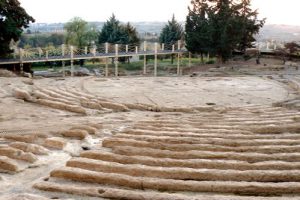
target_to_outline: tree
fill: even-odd
[[[140,39],[139,39],[137,30],[128,22],[126,25],[121,25],[121,31],[123,36],[121,37],[123,41],[120,42],[123,44],[127,44],[137,46],[139,46],[140,42]],[[128,64],[130,61],[130,57],[127,57],[123,59],[123,60],[121,59],[122,62],[124,59],[127,60]]]
[[[27,28],[30,23],[35,21],[31,16],[27,14],[25,10],[21,7],[19,1],[17,0],[0,0],[0,52],[0,56],[3,57],[8,56],[8,54],[12,52],[10,48],[10,45],[11,41],[17,42],[19,39],[22,33],[24,28]]]
[[[136,30],[129,22],[125,25],[120,23],[120,21],[116,19],[114,13],[104,25],[99,35],[98,42],[100,44],[106,43],[117,44],[123,44],[130,45],[139,46],[140,42],[140,40],[138,36],[138,32]],[[127,59],[125,58],[119,58],[119,61],[123,62]],[[129,56],[127,60],[129,63]],[[114,59],[111,60],[114,62]]]
[[[287,49],[289,53],[290,54],[294,54],[298,52],[299,52],[300,48],[300,45],[295,42],[288,42],[290,43],[286,43],[284,46],[286,50]]]
[[[58,46],[64,43],[65,39],[65,35],[63,34],[56,33],[48,34],[42,33],[44,34],[25,34],[23,33],[20,38],[19,41],[18,46],[22,48],[26,45],[29,45],[34,48],[39,47],[45,47],[51,44],[55,46]]]
[[[166,49],[170,48],[170,46],[176,44],[178,41],[183,39],[184,33],[183,28],[176,20],[174,15],[173,14],[171,21],[168,21],[168,25],[167,23],[162,30],[161,35],[160,33],[159,39],[160,43],[169,44],[167,47],[166,45]],[[172,56],[172,64],[173,62],[173,54]]]
[[[137,30],[128,22],[126,25],[122,25],[122,29],[123,29],[122,31],[124,35],[125,36],[121,38],[125,40],[121,42],[124,44],[129,44],[137,46],[139,46],[140,42],[140,39],[139,39]]]
[[[120,21],[116,19],[114,13],[104,25],[99,35],[98,42],[100,44],[104,43],[119,44],[126,44],[139,45],[140,41],[139,36],[138,38],[138,33],[134,27],[128,22],[125,26],[123,23],[122,25]]]
[[[122,44],[125,39],[125,35],[121,25],[120,21],[116,19],[114,13],[104,25],[99,35],[98,42],[99,44],[104,43],[121,44]]]
[[[74,17],[76,18],[71,19],[64,27],[67,33],[66,38],[66,42],[67,44],[76,46],[76,47],[81,49],[92,44],[96,38],[97,36],[96,29],[89,26],[87,22],[82,19],[78,17]]]
[[[292,60],[292,56],[295,55],[297,55],[300,50],[300,45],[295,42],[290,42],[286,43],[282,49],[280,48],[275,51],[275,55],[280,56],[284,59],[283,60],[284,64],[285,64],[287,57],[290,60]]]
[[[69,45],[73,45],[77,47],[81,54],[85,51],[82,49],[93,44],[97,37],[96,29],[89,26],[87,22],[82,19],[78,17],[76,17],[72,19],[64,26],[64,28],[67,32],[66,39],[66,43]],[[80,65],[83,66],[84,62],[84,60],[80,60]]]
[[[205,51],[209,51],[213,53],[217,56],[219,61],[224,62],[228,60],[231,57],[234,50],[239,50],[245,52],[246,48],[252,47],[252,44],[255,40],[254,36],[258,33],[260,29],[264,24],[266,20],[257,20],[258,11],[252,11],[250,7],[251,0],[192,0],[192,9],[189,8],[189,13],[187,17],[186,36],[188,39],[187,48],[193,52],[202,53]],[[197,48],[196,44],[201,45],[201,46]]]
[[[249,48],[253,47],[252,43],[256,41],[255,40],[254,36],[259,33],[259,31],[263,26],[265,22],[265,19],[261,20],[257,20],[258,11],[256,10],[252,11],[251,6],[251,0],[242,0],[242,1],[238,6],[237,8],[240,14],[240,18],[239,29],[241,32],[241,39],[240,43],[238,47],[238,50],[245,52],[247,48]]]
[[[186,32],[185,37],[185,41],[188,48],[190,52],[195,53],[200,53],[202,63],[204,62],[203,58],[203,54],[206,53],[210,53],[211,31],[209,26],[209,22],[207,17],[209,10],[209,6],[207,0],[193,0],[192,3],[194,5],[192,9],[188,8],[189,9],[189,13],[186,19],[186,23],[185,30]]]

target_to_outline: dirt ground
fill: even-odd
[[[263,66],[259,68],[235,67],[231,65],[224,68],[214,68],[204,72],[197,72],[195,76],[171,77],[132,77],[110,78],[87,77],[61,78],[40,78],[0,77],[0,199],[48,199],[114,199],[165,199],[300,199],[300,187],[298,178],[291,181],[281,179],[276,181],[283,183],[278,190],[279,194],[270,190],[271,198],[258,189],[257,195],[249,190],[249,195],[237,196],[242,193],[237,189],[227,190],[215,185],[216,190],[199,191],[198,189],[181,191],[176,185],[189,188],[188,184],[193,178],[176,178],[171,175],[170,186],[157,185],[152,187],[150,182],[161,176],[148,175],[153,179],[148,178],[145,171],[143,175],[119,172],[109,168],[111,177],[107,178],[104,165],[100,170],[104,178],[83,184],[75,177],[75,171],[69,171],[64,167],[71,158],[83,159],[81,154],[87,150],[112,153],[141,159],[145,156],[151,158],[181,159],[179,154],[164,151],[174,149],[170,141],[155,154],[148,154],[146,147],[160,143],[164,145],[163,139],[180,134],[173,138],[174,142],[184,134],[191,135],[184,138],[193,137],[201,132],[200,138],[211,137],[204,134],[224,134],[216,137],[228,142],[225,136],[241,138],[251,135],[255,138],[264,138],[261,129],[275,126],[277,131],[267,134],[283,133],[278,138],[297,138],[300,130],[286,128],[284,132],[277,132],[284,125],[294,127],[300,115],[297,107],[285,108],[283,102],[293,101],[299,97],[300,87],[300,71],[289,67],[278,70],[278,66]],[[144,177],[145,187],[141,190],[130,183],[114,182],[113,173],[120,173],[120,179],[127,180],[125,176]],[[71,182],[73,188],[51,189],[41,186],[45,177],[50,177],[51,183],[66,185]],[[47,140],[54,137],[62,139],[64,144],[61,149],[45,145]],[[299,147],[290,140],[275,147],[289,148],[288,145],[296,145],[294,149],[295,159],[293,166],[298,164]],[[247,184],[248,179],[244,177],[240,179],[223,178],[206,178],[210,181],[243,181],[238,184]],[[197,148],[204,148],[206,153],[219,154],[212,150],[207,150],[220,144],[212,138],[211,147],[197,143]],[[41,148],[46,148],[48,153],[43,156],[28,148],[31,143]],[[289,194],[284,193],[285,184],[294,184],[296,189]],[[106,194],[94,194],[91,188],[98,187],[100,183]],[[238,158],[229,156],[221,159],[221,164],[225,159],[249,162],[243,158],[244,154]],[[198,157],[191,153],[191,157],[186,162],[198,161],[193,159],[208,159],[212,157]],[[25,142],[26,148],[14,147],[14,142]],[[23,139],[29,135],[35,135],[36,139],[32,141]],[[31,156],[37,157],[36,161],[28,163],[26,159]],[[6,164],[10,162],[19,169],[11,170]],[[136,145],[142,145],[140,153],[135,151]],[[262,182],[249,172],[255,182]],[[288,158],[283,156],[279,160],[289,162]],[[276,180],[265,178],[272,185]],[[187,173],[187,169],[178,168],[180,175],[182,170]],[[89,187],[91,191],[83,190],[82,186]],[[300,168],[292,168],[297,175]],[[263,189],[269,190],[267,186],[256,186]],[[140,163],[133,169],[143,168]],[[81,170],[82,180],[87,179]],[[130,166],[118,161],[125,168]],[[177,179],[189,181],[177,183]],[[124,136],[134,131],[134,135]],[[282,107],[273,107],[277,103]],[[153,166],[145,169],[154,170]],[[119,144],[126,143],[124,148]],[[67,173],[72,174],[69,180]],[[9,158],[9,162],[1,161]],[[107,191],[115,191],[112,195]],[[15,136],[25,136],[20,139]],[[179,142],[183,147],[185,142]],[[162,133],[160,137],[154,135]],[[76,131],[70,132],[73,127]],[[269,156],[262,158],[268,160]],[[217,130],[215,126],[221,126]],[[274,144],[265,143],[269,146]],[[42,195],[37,197],[31,195]],[[80,134],[84,135],[83,140]],[[275,151],[272,146],[271,151]],[[109,166],[114,166],[115,162]]]

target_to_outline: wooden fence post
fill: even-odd
[[[117,44],[115,44],[115,60],[116,58],[115,63],[115,76],[118,77],[118,59],[119,45]]]
[[[180,76],[180,53],[178,52],[177,56],[177,75]],[[179,39],[178,44],[178,51],[181,50],[180,49],[180,44],[181,46],[180,41]]]
[[[155,53],[154,58],[155,56],[154,61],[154,75],[156,78],[157,74],[157,59],[158,45],[159,44],[155,43]]]
[[[143,74],[146,75],[147,71],[146,67],[147,65],[147,58],[146,54],[147,48],[147,43],[148,42],[144,41],[144,49],[143,49],[145,54],[144,55],[144,61]]]
[[[105,60],[105,77],[108,77],[108,57],[106,57]],[[105,43],[105,54],[108,54],[108,43]]]
[[[71,77],[75,76],[74,75],[74,48],[72,45],[70,48],[71,65]]]
[[[47,49],[46,54],[46,61],[48,61],[49,57],[49,51]]]
[[[190,69],[191,65],[191,52],[189,52],[189,62],[188,66]]]
[[[63,77],[65,77],[65,62],[63,59],[62,64],[62,69]],[[63,43],[61,47],[62,49],[62,56],[64,59],[65,53],[65,46]]]
[[[20,72],[22,75],[23,71],[23,60],[24,52],[22,48],[19,49],[20,59]]]

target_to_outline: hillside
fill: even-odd
[[[256,38],[260,41],[272,40],[281,41],[299,41],[300,39],[300,26],[281,25],[277,25],[273,24],[271,25],[265,25],[262,29],[259,36]],[[137,28],[137,31],[141,34],[139,35],[144,35],[145,33],[158,34],[160,33],[163,27],[166,23],[167,22],[132,22],[132,25]],[[29,29],[34,33],[35,32],[61,32],[63,31],[64,23],[45,24],[38,23],[40,24],[32,24]],[[100,30],[105,22],[89,22],[94,25]],[[182,24],[184,23],[183,21]]]

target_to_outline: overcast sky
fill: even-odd
[[[170,19],[173,13],[174,13],[177,19],[184,22],[187,12],[187,8],[191,0],[83,0],[85,1],[77,0],[19,0],[28,13],[35,18],[37,23],[41,23],[64,22],[68,21],[75,16],[78,16],[87,21],[106,21],[114,12],[118,19],[125,22],[128,21],[134,22],[139,21],[166,21]],[[300,25],[300,14],[299,10],[300,6],[300,0],[252,0],[253,4],[253,8],[258,8],[262,18],[266,16],[268,24],[277,24]]]

